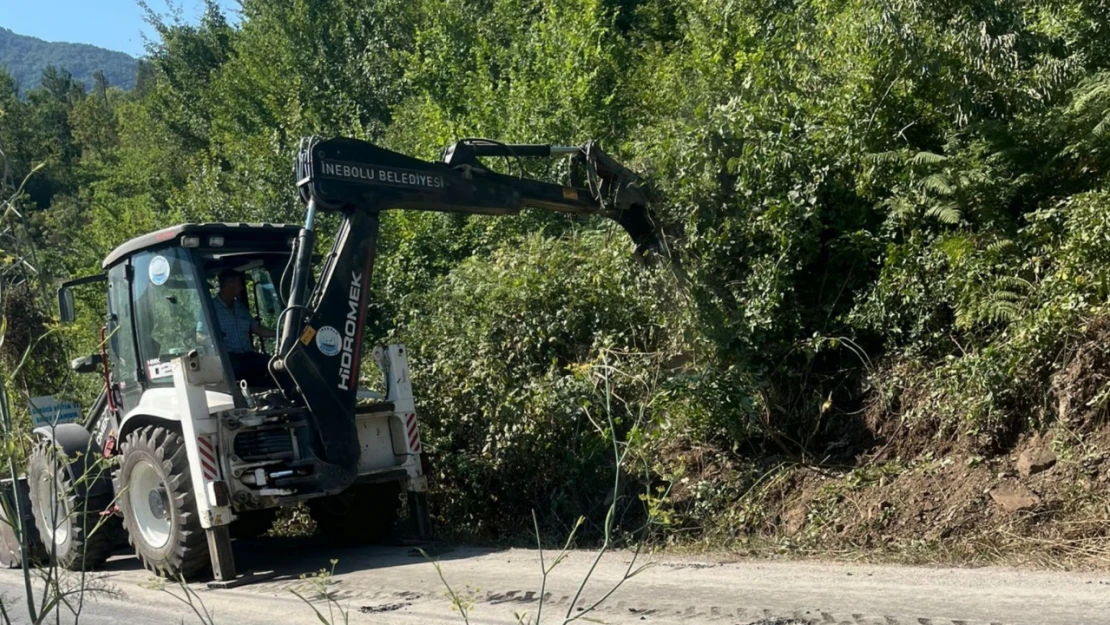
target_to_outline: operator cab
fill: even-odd
[[[234,269],[243,276],[244,288],[239,300],[256,322],[274,330],[284,306],[280,281],[290,257],[293,241],[299,230],[296,226],[253,224],[183,224],[138,237],[119,246],[104,261],[108,291],[107,350],[112,372],[111,389],[125,415],[139,405],[146,391],[173,387],[171,360],[192,351],[218,357],[224,373],[222,381],[208,386],[208,391],[236,396],[239,384],[220,332],[209,330],[217,327],[213,305],[219,288],[218,275],[225,270]],[[64,317],[72,317],[73,299],[67,283],[59,293]],[[274,341],[251,336],[253,350],[261,354],[273,354]]]

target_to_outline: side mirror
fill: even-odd
[[[74,321],[76,317],[75,310],[75,304],[73,292],[68,286],[63,286],[58,292],[60,321],[63,323],[70,323]]]
[[[61,284],[58,290],[59,312],[60,322],[67,323],[74,321],[76,317],[74,296],[72,287],[107,281],[107,274],[97,274],[67,281]]]
[[[92,354],[87,356],[75,359],[71,361],[70,366],[73,371],[77,373],[94,373],[100,370],[103,360],[100,354]]]

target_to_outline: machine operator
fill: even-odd
[[[273,381],[268,371],[269,355],[254,351],[251,335],[272,339],[276,334],[274,330],[265,327],[252,316],[240,297],[244,289],[244,281],[241,273],[233,269],[227,268],[218,275],[219,289],[212,301],[216,324],[221,334],[224,345],[230,357],[234,374],[237,380],[246,380],[249,386],[254,387],[273,386]]]

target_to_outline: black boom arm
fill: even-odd
[[[640,252],[646,248],[662,252],[664,243],[649,214],[646,190],[637,176],[600,150],[594,142],[578,147],[538,145],[510,145],[484,140],[460,141],[446,150],[441,162],[424,162],[356,139],[303,140],[295,165],[298,190],[309,211],[295,246],[290,294],[272,371],[285,391],[301,396],[313,414],[322,459],[316,474],[327,490],[340,490],[354,478],[360,451],[354,418],[367,301],[381,210],[400,209],[511,216],[526,207],[575,214],[600,215],[617,221],[628,233]],[[585,187],[561,185],[490,171],[479,157],[529,158],[567,156],[585,179]],[[341,212],[345,218],[311,297],[306,294],[311,268],[316,212]]]
[[[297,160],[297,177],[301,198],[307,205],[315,201],[318,210],[349,212],[359,210],[374,212],[386,209],[405,209],[495,215],[516,214],[524,207],[570,213],[603,215],[620,223],[639,247],[659,245],[648,213],[646,193],[639,177],[608,156],[594,143],[570,147],[542,145],[508,145],[485,140],[470,140],[457,143],[446,150],[442,162],[429,163],[357,140],[334,139],[325,141],[308,140],[303,144]],[[490,171],[477,157],[514,158],[568,156],[584,170],[590,189],[559,185]]]

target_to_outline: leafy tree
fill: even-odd
[[[625,261],[621,235],[599,221],[527,212],[516,220],[393,211],[384,216],[370,338],[402,337],[412,346],[429,451],[437,458],[437,504],[476,531],[498,532],[535,501],[553,501],[547,521],[584,511],[596,502],[565,484],[592,484],[596,441],[576,428],[595,391],[585,373],[603,351],[619,348],[623,365],[655,380],[656,395],[628,393],[628,400],[651,411],[650,431],[636,439],[666,481],[681,471],[669,450],[698,447],[737,457],[851,461],[911,430],[910,456],[932,440],[991,454],[1006,451],[1020,433],[1059,418],[1048,400],[1062,347],[1107,315],[1106,180],[1110,155],[1110,58],[1100,39],[1110,26],[1108,9],[1091,1],[884,0],[480,0],[353,1],[243,0],[241,21],[233,27],[212,3],[197,25],[151,17],[158,33],[132,92],[109,72],[91,79],[91,93],[64,70],[49,70],[38,88],[27,90],[0,73],[0,142],[13,177],[47,163],[28,191],[33,227],[56,275],[95,272],[99,258],[128,237],[184,220],[301,221],[289,166],[302,135],[353,136],[429,160],[457,138],[480,136],[515,142],[577,143],[593,138],[650,179],[660,198],[655,207],[687,279],[679,286],[665,267],[644,271]],[[567,172],[561,163],[488,162],[492,169],[557,181]],[[723,496],[697,504],[706,519],[730,503]]]

